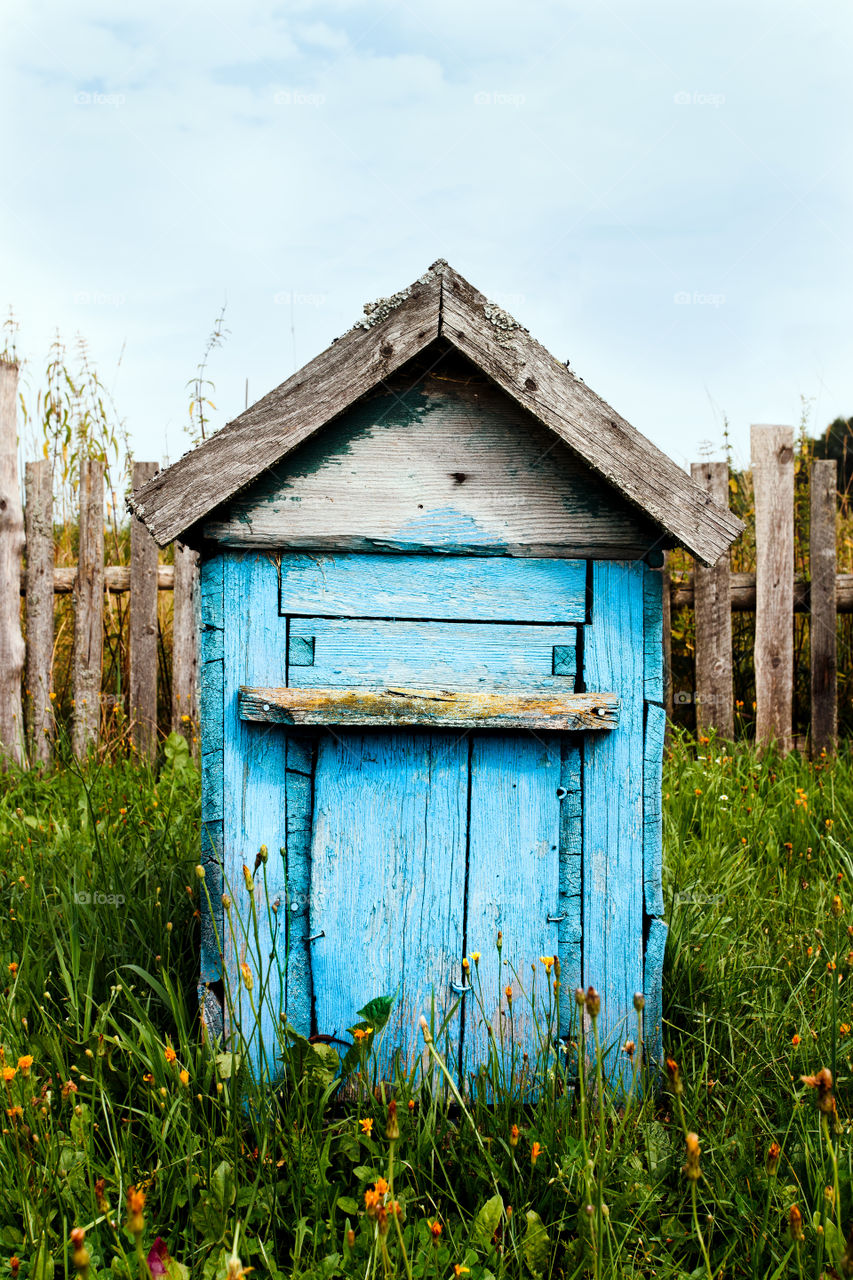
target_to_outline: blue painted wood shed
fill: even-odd
[[[604,1035],[615,1044],[634,1030],[633,995],[645,991],[649,1042],[659,1045],[665,924],[661,884],[661,774],[664,734],[661,551],[680,544],[709,565],[725,552],[741,525],[508,316],[441,260],[408,289],[366,307],[364,319],[316,359],[133,495],[130,506],[161,544],[180,537],[201,552],[201,716],[203,852],[215,916],[204,920],[201,986],[208,1026],[223,1033],[221,941],[234,997],[260,1008],[269,1054],[282,1016],[299,1032],[348,1038],[360,1010],[376,995],[397,993],[381,1052],[408,1065],[419,1052],[418,1018],[458,1007],[449,1027],[452,1048],[469,1072],[486,1051],[488,1028],[465,992],[464,957],[480,952],[478,976],[493,1026],[508,987],[520,1012],[540,956],[560,956],[562,1024],[568,1026],[575,986],[592,984],[602,993]],[[254,1042],[251,1052],[258,1073],[276,1074]],[[254,890],[259,932],[250,923],[248,885]],[[534,1034],[518,1012],[517,1039]]]

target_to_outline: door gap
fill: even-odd
[[[466,820],[465,837],[465,861],[462,938],[462,957],[467,955],[468,910],[471,833],[472,775],[473,735],[468,735]],[[460,1074],[459,1087],[464,1086],[464,1050],[467,1013],[467,996],[461,996],[460,1003],[459,1070]],[[464,985],[464,970],[462,976]]]

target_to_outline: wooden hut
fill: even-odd
[[[366,307],[363,319],[309,364],[134,494],[131,507],[161,545],[178,538],[201,551],[201,702],[203,857],[215,913],[205,921],[201,976],[208,1026],[221,1026],[222,948],[233,999],[257,1004],[268,1047],[282,1019],[302,1034],[347,1035],[374,996],[396,997],[380,1053],[408,1063],[419,1050],[418,1016],[447,1016],[450,1048],[469,1073],[484,1055],[510,988],[515,1043],[528,1044],[535,1000],[549,998],[543,957],[560,957],[559,1011],[564,1031],[571,1021],[576,986],[594,985],[602,995],[604,1036],[615,1044],[634,1030],[633,994],[645,992],[649,1041],[659,1043],[665,923],[661,883],[661,776],[663,745],[662,551],[678,544],[709,565],[725,554],[741,524],[503,311],[441,260],[410,287]],[[271,1061],[254,1049],[256,1071],[272,1074]]]

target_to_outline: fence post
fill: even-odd
[[[714,728],[723,736],[730,739],[734,736],[731,602],[730,595],[730,558],[727,550],[711,568],[695,562],[694,573],[696,726],[699,733]],[[691,464],[691,476],[720,506],[729,507],[729,472],[727,462],[704,462]]]
[[[85,758],[89,746],[97,744],[100,726],[100,699],[103,647],[104,580],[104,466],[100,460],[82,459],[80,463],[80,496],[78,564],[74,584],[74,624],[72,658],[72,690],[74,702],[72,729],[72,747],[78,757]]]
[[[139,519],[131,518],[130,622],[129,665],[129,712],[132,723],[132,739],[140,755],[153,759],[157,741],[157,596],[158,550],[153,538]],[[132,473],[132,487],[135,491],[155,475],[159,466],[153,462],[134,462]]]
[[[835,460],[814,460],[810,470],[810,617],[809,630],[811,681],[811,753],[815,758],[823,751],[834,753],[837,737],[837,553],[836,548],[837,464]]]
[[[20,612],[20,581],[24,536],[23,519],[17,461],[17,400],[18,366],[15,362],[0,358],[0,755],[5,754],[20,764],[24,759],[24,732],[21,693],[21,681],[25,655]]]
[[[663,703],[666,716],[666,734],[669,735],[673,711],[672,646],[671,614],[672,610],[672,592],[671,573],[669,563],[669,553],[665,552],[662,573],[662,602],[663,620],[662,631],[663,653]]]
[[[753,425],[751,429],[751,453],[755,508],[756,563],[756,627],[754,660],[756,687],[756,742],[760,745],[775,741],[783,752],[790,750],[792,743],[794,556],[794,427]]]
[[[25,463],[26,530],[26,677],[29,753],[31,762],[47,763],[50,759],[53,730],[53,717],[50,698],[54,635],[54,542],[52,476],[51,464],[47,459]]]
[[[174,546],[173,635],[172,710],[172,730],[183,733],[191,744],[198,730],[197,695],[198,640],[197,632],[198,578],[198,554],[184,543],[176,542]]]

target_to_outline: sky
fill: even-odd
[[[726,419],[739,465],[748,463],[750,423],[808,423],[816,434],[836,416],[852,416],[853,8],[841,0],[718,0],[711,5],[665,0],[524,0],[357,0],[125,1],[20,0],[0,17],[0,311],[16,315],[26,394],[35,395],[55,332],[70,346],[80,334],[124,421],[137,459],[173,460],[188,448],[188,388],[217,315],[225,306],[225,340],[210,355],[214,427],[265,394],[356,322],[366,301],[398,291],[441,256],[520,322],[633,424],[681,464],[721,453]]]

